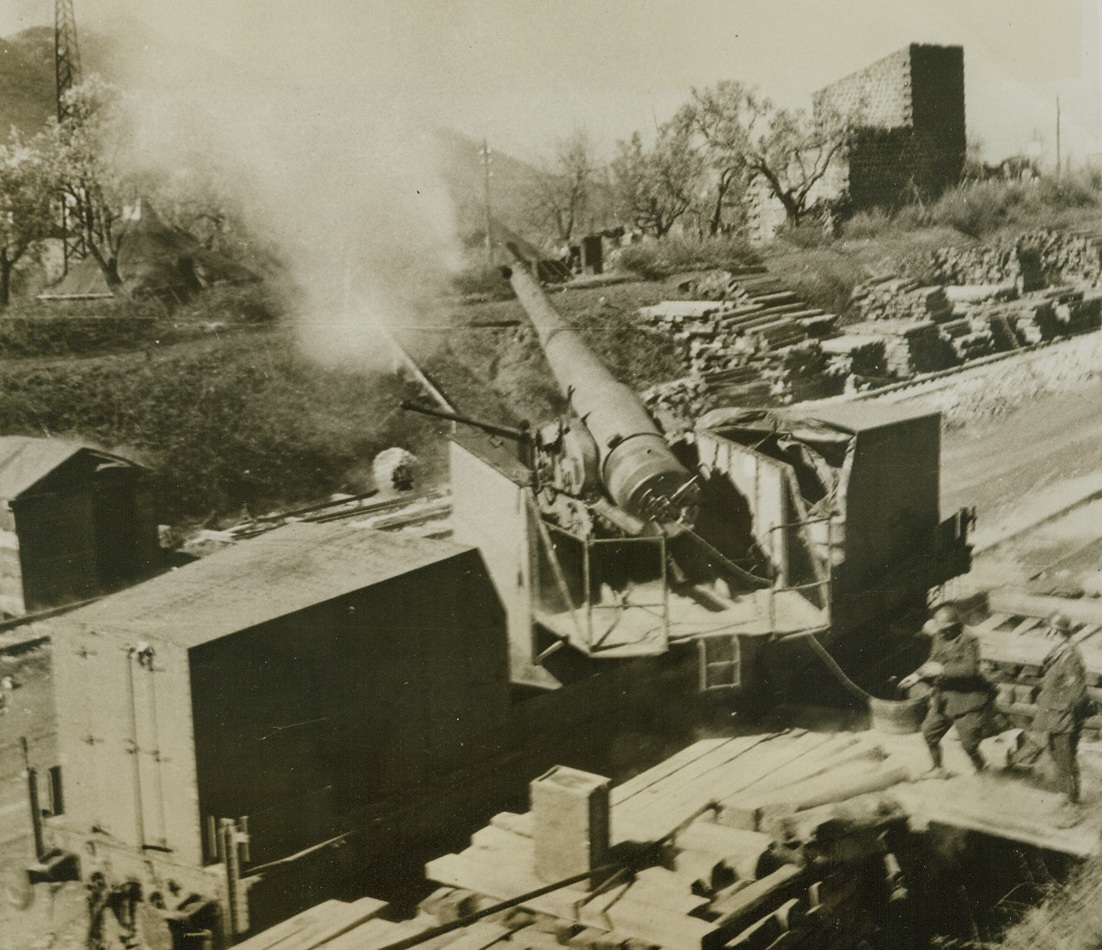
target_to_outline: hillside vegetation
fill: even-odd
[[[127,302],[57,305],[23,303],[0,327],[1,432],[66,435],[137,453],[156,470],[162,518],[176,524],[213,523],[318,499],[337,491],[360,491],[371,487],[370,462],[379,450],[397,444],[421,458],[423,484],[446,478],[446,425],[397,409],[402,398],[429,399],[416,384],[379,371],[330,370],[307,361],[296,349],[290,310],[261,288],[218,288],[170,314]],[[547,421],[563,408],[563,398],[522,312],[502,278],[485,273],[480,287],[499,299],[439,305],[447,332],[406,329],[401,342],[461,413],[495,422]],[[676,345],[662,334],[638,327],[637,308],[679,295],[676,270],[757,263],[761,258],[736,239],[647,243],[633,250],[658,279],[550,292],[555,306],[580,330],[614,374],[637,389],[678,377],[684,366]],[[875,273],[920,272],[932,249],[976,240],[946,225],[908,229],[906,220],[887,219],[865,223],[860,237],[850,233],[832,240],[783,239],[763,253],[766,266],[811,303],[843,314],[853,286]]]
[[[162,520],[210,523],[246,510],[255,513],[286,502],[322,497],[329,492],[363,490],[371,486],[370,462],[376,452],[394,443],[434,447],[434,424],[399,414],[397,404],[411,392],[394,376],[324,371],[301,360],[288,333],[266,330],[134,353],[70,361],[0,363],[0,432],[78,436],[105,447],[133,453],[153,467]]]

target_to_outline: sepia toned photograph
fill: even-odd
[[[1102,946],[1102,0],[556,0],[183,0],[5,0],[0,7],[0,950],[1096,950]]]

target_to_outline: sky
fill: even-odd
[[[72,0],[80,29],[127,34],[136,40],[128,67],[137,83],[199,82],[216,95],[244,84],[267,88],[273,112],[285,106],[291,120],[301,100],[287,90],[300,89],[377,120],[440,122],[525,159],[550,154],[556,141],[583,127],[607,153],[635,130],[653,130],[697,87],[728,79],[745,80],[785,105],[808,106],[813,91],[914,41],[964,46],[969,137],[980,142],[989,161],[1033,149],[1051,163],[1055,150],[1057,97],[1060,102],[1062,156],[1080,164],[1092,153],[1102,160],[1101,0],[740,0],[196,0]],[[51,0],[4,0],[0,5],[0,36],[53,21]]]

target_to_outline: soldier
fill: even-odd
[[[983,770],[984,763],[978,752],[979,743],[986,735],[992,695],[992,689],[980,672],[979,642],[970,634],[965,632],[958,611],[950,604],[939,606],[922,630],[933,637],[928,661],[899,683],[904,690],[923,682],[930,684],[929,708],[922,725],[922,732],[930,752],[934,771],[942,770],[941,741],[951,727],[955,726],[962,745],[976,769]]]
[[[1081,728],[1089,706],[1084,661],[1071,636],[1073,625],[1067,616],[1058,612],[1049,617],[1048,626],[1059,639],[1044,659],[1041,674],[1041,685],[1037,700],[1038,709],[1033,724],[1034,731],[1045,735],[1048,750],[1055,764],[1061,791],[1065,794],[1070,811],[1079,804],[1080,782],[1077,752]]]

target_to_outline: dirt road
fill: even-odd
[[[1102,383],[1097,382],[1072,396],[1061,394],[1040,398],[1007,415],[992,421],[946,432],[943,437],[942,506],[947,512],[968,504],[977,507],[980,530],[990,531],[1013,516],[1016,511],[1033,508],[1062,494],[1069,502],[1092,489],[1095,480],[1102,480]]]

